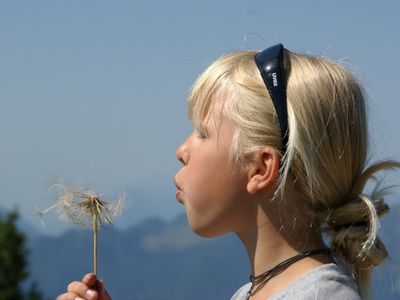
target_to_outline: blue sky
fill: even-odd
[[[237,50],[264,48],[280,41],[290,50],[326,56],[341,61],[360,78],[369,96],[370,123],[372,142],[372,156],[378,159],[389,157],[399,158],[400,143],[399,120],[400,103],[397,89],[399,85],[400,54],[400,5],[395,1],[226,1],[82,1],[0,1],[0,206],[4,208],[18,207],[23,217],[33,224],[39,225],[33,208],[49,206],[54,195],[47,187],[63,178],[68,183],[92,187],[111,199],[123,190],[128,192],[127,209],[116,225],[124,227],[152,215],[169,219],[184,210],[175,201],[172,177],[180,165],[175,158],[175,149],[190,131],[191,126],[187,119],[185,101],[188,90],[198,74],[210,63],[224,53]],[[55,233],[67,227],[50,216],[46,233]]]

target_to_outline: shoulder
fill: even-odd
[[[307,273],[302,277],[280,291],[269,299],[272,300],[295,299],[301,300],[316,299],[338,299],[361,300],[356,283],[352,278],[340,269],[337,265],[332,263],[320,266]]]
[[[248,283],[244,285],[232,296],[231,300],[246,300],[247,298],[247,294],[251,287],[251,283]]]
[[[287,299],[306,300],[323,300],[336,299],[357,300],[361,300],[358,290],[356,282],[339,267],[335,264],[326,264],[316,268],[306,274],[271,297],[269,300],[283,300]],[[240,288],[232,297],[231,300],[247,300],[247,293],[251,286],[250,282]]]

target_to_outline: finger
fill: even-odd
[[[77,294],[79,296],[87,300],[94,300],[98,299],[98,293],[95,291],[89,288],[88,286],[81,282],[76,281],[71,283],[70,283],[67,288],[68,292]]]
[[[97,290],[99,293],[101,295],[105,293],[105,286],[104,281],[100,279],[100,280],[97,281]]]
[[[58,300],[86,300],[78,296],[74,293],[65,293],[60,295],[55,299]]]
[[[92,273],[89,273],[87,274],[83,277],[82,282],[88,286],[91,287],[95,285],[97,281],[96,275]]]
[[[110,296],[106,290],[105,288],[105,284],[103,280],[98,280],[97,283],[98,290],[99,294],[99,298],[101,299],[108,300],[112,300]]]

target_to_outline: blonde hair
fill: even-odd
[[[289,139],[286,153],[283,158],[278,191],[282,197],[287,183],[298,192],[314,223],[320,226],[330,237],[331,248],[338,260],[343,260],[348,270],[357,281],[361,293],[364,297],[368,296],[371,268],[381,263],[387,256],[387,251],[377,235],[379,224],[378,217],[387,212],[389,207],[383,202],[383,195],[387,190],[381,189],[379,183],[369,196],[364,191],[367,181],[374,178],[378,171],[400,167],[400,163],[396,161],[383,161],[367,166],[367,153],[368,137],[364,97],[361,87],[349,72],[340,65],[328,59],[293,53],[285,49],[284,62],[287,84],[287,96]],[[214,103],[213,99],[223,94],[226,99],[222,111],[225,117],[233,121],[237,128],[233,140],[232,154],[236,161],[245,162],[266,144],[281,150],[281,140],[279,124],[272,102],[254,61],[255,51],[244,51],[225,55],[212,64],[199,76],[192,89],[189,98],[189,115],[194,125],[199,127]]]

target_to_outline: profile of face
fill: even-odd
[[[174,178],[177,189],[176,196],[177,200],[184,205],[189,223],[194,232],[205,237],[212,237],[221,235],[227,232],[236,231],[240,218],[240,211],[246,191],[246,174],[243,168],[235,166],[231,156],[231,147],[235,129],[234,124],[222,115],[223,99],[216,99],[203,123],[202,128],[196,128],[178,148],[176,152],[177,158],[183,165]]]

